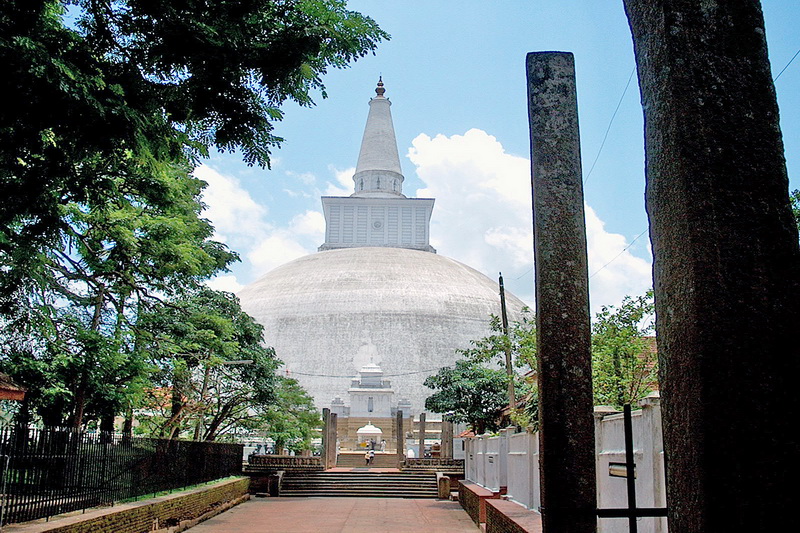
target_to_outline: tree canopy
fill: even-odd
[[[456,361],[455,366],[442,368],[438,373],[427,378],[424,383],[428,387],[436,390],[426,400],[425,407],[433,412],[446,413],[456,422],[466,422],[478,433],[497,430],[500,419],[500,411],[508,405],[508,376],[503,366],[506,350],[510,350],[515,366],[525,370],[536,369],[536,342],[534,321],[526,309],[519,321],[514,321],[509,327],[507,336],[503,330],[499,317],[491,314],[489,323],[491,333],[485,337],[471,341],[471,348],[456,350],[463,358]],[[538,404],[535,380],[524,380],[519,376],[515,376],[515,388],[522,393],[518,399],[525,407],[518,410],[516,405],[510,414],[515,423],[527,425],[535,421]]]
[[[230,3],[213,0],[16,0],[0,3],[0,60],[5,68],[0,87],[6,99],[0,111],[0,320],[0,367],[29,388],[21,422],[37,414],[45,423],[80,426],[99,418],[109,430],[116,414],[129,413],[147,394],[166,382],[171,391],[165,433],[176,435],[193,419],[197,433],[211,440],[253,405],[274,401],[275,354],[261,345],[261,330],[239,309],[234,297],[201,289],[203,281],[228,267],[238,256],[213,239],[213,226],[201,217],[203,182],[191,176],[193,168],[212,149],[241,152],[246,163],[269,166],[270,152],[281,143],[274,124],[282,119],[280,105],[289,100],[308,107],[316,90],[325,96],[322,75],[370,52],[387,36],[370,18],[348,10],[343,0],[248,0]],[[254,363],[237,369],[221,364],[234,356]]]
[[[440,369],[438,373],[425,379],[425,385],[436,391],[426,399],[426,409],[439,413],[447,413],[455,422],[466,422],[478,433],[497,429],[499,424],[509,422],[501,420],[501,411],[508,406],[507,379],[506,371],[501,370],[506,348],[510,348],[515,366],[527,373],[525,377],[517,375],[518,404],[510,413],[510,421],[519,426],[538,427],[538,391],[536,331],[533,317],[525,313],[519,320],[510,325],[508,335],[504,334],[498,317],[490,316],[490,335],[471,341],[472,347],[457,351],[463,358],[456,361],[454,366]],[[594,400],[596,405],[604,404],[619,407],[639,400],[657,388],[657,357],[653,335],[654,325],[652,318],[654,312],[653,293],[652,289],[645,294],[637,297],[626,296],[619,307],[606,306],[596,315],[592,330],[592,355]]]
[[[654,312],[653,291],[649,290],[645,295],[634,297],[626,296],[619,307],[609,306],[603,307],[593,324],[592,345],[593,379],[595,404],[611,405],[619,408],[626,404],[631,404],[644,397],[657,387],[657,356],[652,335],[654,328],[653,316]]]
[[[250,0],[236,3],[211,0],[160,1],[142,0],[27,0],[0,2],[0,62],[5,66],[0,88],[6,99],[0,115],[0,267],[11,282],[21,280],[34,253],[61,240],[70,204],[90,210],[113,201],[121,186],[135,181],[143,192],[157,188],[176,165],[187,171],[213,147],[227,151],[240,150],[248,164],[269,165],[270,151],[283,140],[274,133],[274,124],[283,117],[279,106],[287,100],[311,106],[313,90],[325,91],[321,78],[330,67],[339,68],[373,50],[379,41],[388,37],[370,18],[348,10],[343,0]]]
[[[312,437],[318,436],[317,430],[322,426],[322,420],[319,412],[314,405],[313,399],[300,385],[295,379],[279,376],[276,385],[276,400],[260,412],[260,416],[255,421],[266,430],[266,436],[274,441],[276,450],[280,451],[287,447],[296,452],[310,449]]]
[[[264,407],[275,400],[276,370],[279,364],[273,349],[263,346],[263,327],[241,310],[238,299],[234,294],[204,288],[191,295],[175,299],[141,316],[138,325],[141,331],[137,349],[145,354],[151,364],[158,369],[149,392],[149,406],[151,410],[164,409],[149,421],[150,431],[170,438],[185,432],[193,432],[196,439],[214,440],[219,433],[231,429],[240,421],[250,416],[249,410]],[[169,391],[170,401],[166,403],[163,391]]]

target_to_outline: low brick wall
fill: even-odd
[[[476,524],[486,523],[486,509],[485,500],[499,498],[499,494],[495,493],[476,484],[468,481],[459,481],[459,503],[469,515]]]
[[[317,456],[292,456],[270,455],[250,455],[243,469],[244,473],[269,473],[281,470],[284,471],[323,471],[324,467],[322,463],[322,458]],[[362,453],[359,457],[363,457]]]
[[[181,531],[195,523],[198,518],[206,519],[248,498],[249,478],[244,477],[161,497],[94,510],[44,523],[40,522],[5,526],[4,533],[145,533],[156,531],[164,533]]]
[[[541,515],[535,511],[529,510],[521,505],[510,501],[499,499],[491,499],[485,501],[486,514],[486,533],[542,533]]]

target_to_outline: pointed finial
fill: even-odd
[[[382,81],[382,75],[381,75],[377,84],[377,89],[376,87],[375,91],[378,97],[383,97],[383,96],[385,92],[384,85]]]

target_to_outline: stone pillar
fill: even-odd
[[[418,458],[424,458],[425,435],[426,425],[426,413],[422,412],[419,416],[419,438],[418,442],[419,446],[419,451]]]
[[[574,62],[572,54],[560,52],[528,53],[527,60],[531,145],[536,293],[536,313],[539,355],[541,485],[544,532],[575,533],[595,532],[596,528],[596,512],[593,405],[591,374],[591,350],[586,243]]]
[[[454,455],[453,450],[453,424],[450,420],[443,419],[442,423],[441,440],[441,457],[443,458],[452,459]]]
[[[796,339],[800,315],[800,254],[797,231],[787,196],[788,182],[776,99],[767,52],[763,16],[757,0],[733,0],[722,2],[624,0],[633,38],[645,121],[646,199],[654,261],[654,282],[670,532],[705,531],[780,531],[787,512],[800,500],[800,444],[795,427],[800,406],[796,380],[800,372],[800,345]]]
[[[338,458],[339,447],[338,430],[338,413],[331,413],[331,424],[332,428],[331,439],[332,443],[331,452],[331,462],[332,466],[336,466]]]
[[[398,409],[396,416],[396,418],[397,452],[396,450],[397,458],[397,468],[402,469],[405,459],[405,436],[403,424],[403,411]]]
[[[338,448],[337,440],[338,434],[338,417],[336,413],[330,412],[328,414],[328,422],[325,433],[329,443],[326,449],[325,461],[327,465],[326,469],[336,467]]]
[[[330,449],[331,445],[330,432],[330,418],[331,412],[329,408],[323,408],[322,411],[323,428],[322,433],[322,458],[323,466],[326,470],[330,468],[329,459],[330,461]]]

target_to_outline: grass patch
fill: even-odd
[[[241,478],[243,476],[229,476],[227,477],[179,488],[175,488],[154,493],[148,493],[116,502],[120,504],[129,503],[152,498],[157,498],[157,497],[191,490],[212,485],[222,481],[230,481]]]

